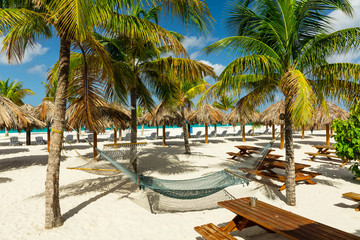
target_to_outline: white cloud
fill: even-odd
[[[196,51],[192,53],[191,52],[190,57],[192,59],[197,59],[197,57],[201,55],[201,51]]]
[[[40,44],[35,44],[34,47],[28,47],[26,48],[25,53],[23,57],[22,62],[23,63],[31,62],[33,59],[34,58],[39,55],[43,55],[50,49],[45,47],[44,47]],[[0,64],[9,64],[5,53],[3,52],[4,53],[0,53]],[[2,42],[4,38],[2,37],[0,37],[0,50],[3,46]]]
[[[188,51],[192,49],[202,49],[208,45],[208,44],[216,41],[217,39],[218,38],[208,37],[200,36],[202,37],[190,36],[185,36],[185,37],[181,42],[184,48]]]
[[[335,18],[331,21],[334,30],[338,30],[346,28],[356,27],[360,27],[360,1],[358,0],[350,0],[351,3],[354,10],[353,15],[353,17],[349,17],[339,10],[332,11],[329,15],[330,17]]]
[[[227,66],[225,66],[221,64],[212,64],[211,62],[204,60],[200,60],[199,62],[203,63],[210,66],[214,68],[215,73],[219,76],[225,68]]]
[[[41,65],[36,65],[33,67],[27,70],[28,73],[33,74],[39,74],[44,77],[48,76],[47,75],[46,67],[45,64],[39,64]]]

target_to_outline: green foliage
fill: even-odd
[[[334,120],[332,127],[336,135],[333,136],[336,142],[335,147],[337,154],[340,158],[346,159],[349,161],[356,160],[360,159],[360,104],[358,103],[353,106],[350,112],[349,119],[347,120],[342,120],[338,119]],[[358,177],[360,177],[360,171],[358,162],[356,162],[348,169],[352,172]]]
[[[26,96],[35,95],[35,93],[29,89],[24,89],[23,86],[23,82],[10,81],[10,76],[6,81],[0,80],[0,95],[1,95],[8,98],[16,104],[20,106],[24,104],[22,100],[22,99],[26,97]]]

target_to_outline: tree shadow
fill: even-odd
[[[341,179],[348,182],[357,183],[353,178],[353,176],[351,172],[346,168],[339,166],[341,165],[332,164],[326,163],[328,164],[322,164],[318,166],[311,166],[310,169],[312,171],[318,172],[322,174],[322,175],[331,179]],[[318,180],[317,182],[324,184],[330,184],[325,181],[326,180]]]
[[[48,156],[46,155],[32,155],[34,156],[20,157],[14,157],[0,160],[0,172],[2,172],[10,170],[16,170],[36,165],[41,166],[45,166],[48,162]]]
[[[325,145],[326,143],[325,138],[324,141],[311,141],[310,139],[310,141],[306,139],[302,139],[302,141],[294,141],[294,143],[297,143],[305,145],[307,144],[308,145]],[[316,150],[315,148],[314,150]]]
[[[228,138],[230,137],[224,138],[228,141],[235,142],[243,142],[241,143],[246,144],[247,141],[255,142],[259,140],[255,137],[257,136],[252,137],[254,136],[246,136],[245,138],[245,142],[242,141],[242,137]]]
[[[62,148],[67,151],[74,150],[72,149],[82,150],[92,148],[90,145],[80,145],[72,144],[72,146],[71,146],[67,144],[68,145],[66,145]]]
[[[333,205],[341,208],[352,209],[355,211],[355,209],[359,204],[360,203],[349,204],[351,205],[343,203],[341,202],[342,203],[337,203]]]
[[[29,149],[27,148],[10,148],[5,149],[0,149],[0,155],[11,154],[23,152],[29,152]]]
[[[1,177],[0,178],[0,184],[3,183],[5,183],[13,181],[11,178]]]

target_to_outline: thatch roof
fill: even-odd
[[[285,101],[283,100],[281,100],[271,105],[262,112],[260,114],[259,121],[260,123],[269,125],[274,124],[279,125],[284,124],[284,120],[280,120],[280,114],[283,113],[284,115],[285,111]]]
[[[164,126],[162,125],[169,126],[177,125],[180,126],[182,117],[180,112],[169,106],[164,103],[160,103],[159,105],[155,107],[152,111],[145,114],[143,118],[143,123],[152,126]]]
[[[125,112],[121,111],[119,107],[113,107],[109,104],[105,102],[97,102],[88,109],[85,107],[81,104],[73,103],[66,111],[66,117],[68,126],[72,128],[76,129],[80,126],[85,126],[85,128],[99,133],[105,132],[106,128],[111,127],[124,129],[128,127],[128,123],[130,122],[130,116]]]
[[[37,106],[33,109],[33,116],[47,124],[51,124],[52,121],[54,116],[55,110],[55,106],[53,102],[49,101],[43,101],[42,103]]]
[[[250,123],[256,123],[259,121],[260,115],[260,114],[253,110],[248,108],[243,108],[239,106],[238,106],[231,112],[226,116],[227,122],[232,125],[240,124],[242,125]]]
[[[43,128],[47,125],[44,123],[40,121],[28,114],[10,100],[0,95],[0,129],[2,129],[6,127],[10,129],[15,129],[19,131],[24,130],[29,130],[35,128]]]
[[[327,110],[322,107],[317,107],[316,110],[314,118],[314,125],[318,126],[332,124],[333,119],[344,119],[342,120],[348,119],[349,115],[349,113],[343,109],[334,104],[330,102],[326,102],[327,108]]]
[[[225,122],[226,114],[219,109],[214,107],[207,103],[206,103],[192,113],[188,118],[188,122],[191,124],[199,123],[202,124],[216,124]]]

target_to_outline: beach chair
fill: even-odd
[[[154,132],[149,135],[151,136],[146,136],[145,138],[149,140],[153,140],[157,138],[156,136],[156,132]]]
[[[345,197],[350,198],[350,199],[359,203],[360,203],[360,198],[360,194],[352,192],[346,192],[348,193],[343,193],[342,196]],[[355,206],[355,211],[360,211],[360,204],[356,207]]]
[[[199,138],[201,135],[202,131],[198,131],[195,135],[191,135],[191,138]]]
[[[222,133],[217,135],[217,137],[225,137],[227,133],[227,130],[224,130]]]
[[[9,146],[21,146],[22,144],[18,139],[18,137],[13,136],[15,137],[10,137],[10,142]]]
[[[247,135],[251,135],[252,133],[252,129],[251,129],[245,134]]]
[[[126,134],[123,138],[124,141],[130,141],[131,139],[131,132],[127,133]]]
[[[180,139],[184,138],[184,132],[181,132],[181,134],[174,137],[176,138],[180,138]]]
[[[69,143],[73,143],[76,141],[73,139],[73,135],[68,135],[65,137],[66,141],[65,142]],[[92,135],[91,133],[90,135]]]
[[[170,138],[170,131],[166,131],[168,132],[165,132],[165,138]]]
[[[107,140],[112,141],[114,141],[114,133],[111,133],[109,137],[108,139],[107,137]]]
[[[242,134],[242,129],[239,129],[241,130],[237,130],[239,131],[235,133],[230,133],[226,135],[230,136],[238,136]]]
[[[215,135],[215,130],[214,130],[207,136],[210,137],[214,137]]]
[[[40,145],[46,144],[46,142],[43,138],[42,136],[37,136],[39,137],[35,137],[36,142],[34,143]]]
[[[264,135],[269,133],[269,129],[265,129],[264,132],[260,133],[256,133],[256,135]]]

